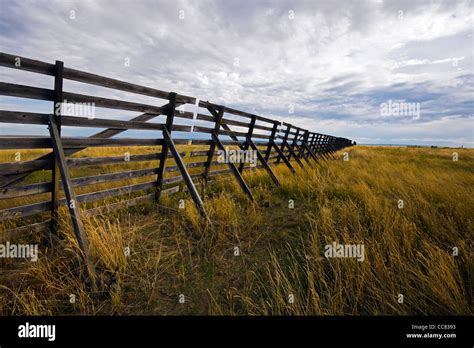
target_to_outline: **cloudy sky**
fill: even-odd
[[[280,1],[246,0],[146,1],[142,0],[50,1],[20,1],[0,0],[0,51],[45,61],[63,60],[66,66],[169,91],[173,91],[289,122],[316,131],[354,139],[360,143],[474,146],[474,120],[473,1],[358,1]],[[52,79],[0,67],[1,81],[52,88]],[[39,102],[0,97],[2,109],[30,111],[51,108]],[[383,106],[402,102],[419,108],[418,114],[398,115],[394,112],[382,112]],[[0,128],[0,134],[19,133],[18,125]],[[65,88],[83,92],[95,91],[69,83]],[[22,125],[21,134],[27,132]]]

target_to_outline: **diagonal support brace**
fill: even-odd
[[[275,149],[277,152],[279,156],[284,162],[293,174],[297,173],[296,172],[289,160],[287,158],[282,151],[278,146],[273,139],[270,139],[271,144]]]
[[[166,127],[163,130],[163,136],[168,148],[169,148],[175,161],[188,189],[195,204],[203,217],[208,218],[207,214],[205,210],[204,205],[198,192],[193,182],[191,177],[188,172],[186,167]]]
[[[86,267],[85,269],[86,275],[91,281],[93,287],[95,288],[95,272],[92,264],[90,260],[89,249],[88,243],[81,217],[80,211],[78,207],[78,203],[74,192],[72,188],[71,179],[67,165],[66,160],[55,117],[54,115],[49,115],[49,131],[51,136],[51,140],[55,158],[61,174],[63,188],[67,199],[67,204],[71,218],[73,229],[81,251],[81,255]]]
[[[228,165],[239,184],[242,189],[247,195],[250,199],[251,201],[255,201],[255,200],[249,188],[238,169],[233,163],[229,162],[228,161]],[[214,142],[217,146],[218,150],[225,151],[225,148],[220,140],[217,135],[215,131],[213,131],[211,135]]]
[[[248,138],[246,139],[247,143],[253,151],[255,151],[259,160],[262,164],[269,175],[275,184],[275,185],[279,187],[281,185],[280,184],[277,178],[268,164],[264,157],[260,152],[250,137],[246,137]]]

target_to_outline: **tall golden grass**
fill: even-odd
[[[59,241],[41,246],[38,262],[5,260],[0,275],[0,314],[53,314],[252,315],[338,315],[473,314],[472,282],[474,275],[473,239],[474,193],[474,149],[448,149],[365,147],[348,148],[349,161],[343,161],[340,152],[333,161],[322,161],[306,172],[298,168],[294,176],[282,165],[273,167],[283,187],[275,189],[264,171],[251,172],[244,175],[258,201],[250,204],[231,177],[220,177],[207,188],[203,200],[214,224],[204,222],[185,193],[166,198],[164,204],[175,206],[180,198],[185,199],[186,207],[179,215],[166,215],[149,205],[85,219],[92,255],[101,283],[95,294],[84,284],[75,240],[70,229],[63,228]],[[324,246],[333,242],[365,245],[365,260],[360,262],[352,258],[325,258]],[[41,240],[38,236],[20,236],[19,241]],[[452,161],[452,152],[459,152],[459,161]],[[458,256],[452,255],[455,247],[459,250]],[[294,208],[289,208],[289,200],[294,201]],[[404,206],[400,209],[398,200],[403,200]],[[403,294],[403,304],[398,301]]]

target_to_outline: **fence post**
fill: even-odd
[[[266,152],[265,155],[265,160],[268,162],[270,155],[272,147],[272,140],[276,139],[275,138],[276,133],[278,129],[279,122],[275,121],[274,120],[274,124],[271,133],[268,145],[267,146]]]
[[[305,157],[307,161],[309,156],[311,156],[317,163],[318,161],[318,160],[316,156],[312,150],[311,149],[310,145],[308,145],[309,133],[308,129],[307,131],[306,129],[302,142],[303,148],[306,149],[307,153],[305,156]],[[304,151],[303,149],[303,153],[304,155]]]
[[[300,131],[303,129],[298,128],[297,131],[296,141],[295,144],[298,149],[298,157],[301,158],[305,159],[308,163],[307,157],[305,153],[305,149],[303,145],[304,143],[305,131],[300,134]],[[299,144],[298,143],[298,137],[300,137],[301,145]]]
[[[64,63],[61,61],[56,61],[55,65],[54,86],[53,109],[54,119],[58,132],[58,136],[61,137],[61,106],[63,102],[63,71]],[[56,157],[53,155],[51,159],[52,163],[52,179],[51,202],[51,233],[57,234],[58,230],[58,219],[59,197],[60,186],[59,182],[61,174]]]
[[[307,130],[303,130],[303,134],[301,136],[301,153],[304,158],[308,158],[309,154],[310,153],[305,153],[307,152],[306,143],[306,139],[308,132]]]
[[[251,120],[247,134],[246,140],[243,146],[241,146],[241,149],[245,151],[248,150],[249,146],[249,140],[247,139],[251,139],[256,121],[256,118],[253,114]],[[245,165],[245,163],[243,162],[241,162],[238,169],[241,174],[243,170]]]
[[[317,146],[318,152],[324,160],[325,159],[329,159],[326,153],[325,148],[325,135],[317,133]]]
[[[298,150],[298,154],[297,155],[295,151],[295,159],[300,161],[301,158],[303,158],[312,169],[313,167],[313,166],[304,153],[304,147],[299,145],[298,143],[301,129],[299,128],[297,128],[295,137],[293,141],[293,146]],[[302,146],[304,143],[304,135],[301,135],[302,139],[301,140]]]
[[[311,143],[310,148],[311,146],[312,151],[316,154],[317,154],[316,147],[315,148],[316,140],[316,135],[317,137],[316,133],[312,132]]]
[[[321,156],[319,147],[318,143],[319,139],[319,133],[314,133],[314,138],[312,147],[314,152],[322,157]]]
[[[168,153],[168,143],[164,140],[162,147],[161,153],[160,164],[158,170],[157,181],[156,185],[155,198],[156,203],[158,203],[161,197],[161,193],[163,188],[163,183],[164,175]],[[170,134],[173,126],[174,115],[176,106],[176,100],[177,94],[172,91],[169,95],[169,103],[167,108],[166,117],[167,115],[166,121],[164,126]],[[164,138],[164,130],[163,132],[163,140]]]
[[[314,149],[314,145],[315,133],[311,132],[310,133],[310,137],[308,137],[308,145],[312,152],[316,155],[316,153]]]
[[[288,148],[289,153],[288,158],[289,162],[290,161],[292,156],[295,160],[299,165],[302,169],[306,170],[306,169],[300,159],[296,154],[293,149],[297,138],[298,132],[297,130],[295,137],[293,139],[292,144],[289,144],[287,140],[285,140],[285,142]],[[292,125],[288,124],[287,134],[289,134]],[[288,138],[288,136],[285,137]]]
[[[167,118],[163,128],[163,141],[160,165],[158,172],[157,183],[158,187],[155,194],[156,201],[158,202],[160,198],[163,186],[164,173],[166,165],[165,164],[168,154],[168,150],[170,150],[182,177],[191,196],[201,215],[204,217],[210,222],[206,212],[201,198],[197,190],[177,149],[171,135],[172,133],[177,94],[172,91],[169,95],[169,107],[167,111]]]
[[[290,128],[289,124],[284,124],[287,128],[284,135],[280,149],[281,152],[284,156],[285,147],[287,144],[287,140],[289,135],[290,129]],[[280,155],[277,159],[277,163],[280,163],[281,157]],[[285,155],[285,157],[289,162],[290,160],[290,156],[286,157]]]
[[[216,147],[216,142],[212,139],[211,138],[211,142],[208,155],[205,166],[204,179],[205,184],[207,185],[210,168],[212,164],[212,161]],[[219,105],[217,113],[214,109],[208,108],[209,112],[214,116],[214,123],[215,121],[214,131],[217,135],[219,133],[221,122],[224,113],[224,109],[221,105],[220,107]]]

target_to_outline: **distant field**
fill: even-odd
[[[474,149],[452,149],[356,146],[347,150],[350,160],[342,161],[342,152],[337,154],[337,160],[324,161],[305,172],[297,167],[298,175],[293,175],[282,165],[273,167],[283,186],[276,190],[263,170],[244,174],[256,198],[256,205],[249,202],[231,176],[218,177],[206,191],[203,199],[214,225],[205,225],[185,192],[166,197],[163,204],[176,207],[178,199],[185,198],[186,208],[177,215],[165,215],[150,204],[123,211],[88,218],[85,223],[91,246],[91,252],[103,285],[96,294],[86,289],[78,273],[77,245],[70,229],[63,230],[60,240],[51,245],[42,244],[39,261],[0,260],[0,314],[46,315],[63,314],[238,315],[340,315],[473,314],[474,247]],[[353,258],[326,258],[325,247],[334,243],[364,245],[364,261]],[[8,236],[11,241],[29,243],[42,241],[41,236]],[[100,169],[92,167],[85,172],[73,172],[74,176],[91,175]],[[0,161],[11,161],[12,152],[0,152]],[[30,182],[48,180],[50,174],[45,172],[43,177],[32,177]],[[37,157],[40,153],[33,151],[25,156]],[[80,156],[100,156],[83,151]],[[459,160],[453,162],[453,152],[458,152]],[[9,203],[2,201],[0,209],[7,207]]]

